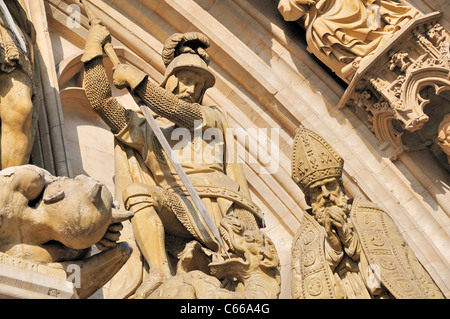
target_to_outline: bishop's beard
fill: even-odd
[[[328,200],[323,198],[318,202],[311,203],[313,215],[317,221],[321,226],[325,226],[325,221],[329,218],[331,211],[336,211],[342,216],[345,221],[347,221],[348,211],[347,201],[344,193],[342,191],[340,196],[329,195],[331,196]]]

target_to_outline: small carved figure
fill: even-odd
[[[313,54],[345,81],[350,81],[356,70],[362,62],[375,53],[377,49],[387,42],[397,30],[409,20],[419,15],[417,10],[395,0],[382,1],[378,0],[371,0],[367,1],[359,0],[280,0],[278,9],[286,21],[295,21],[303,18],[309,52]]]
[[[215,78],[208,68],[209,56],[206,51],[210,42],[204,35],[195,32],[172,35],[164,45],[163,60],[167,68],[163,82],[159,85],[152,83],[148,76],[130,65],[116,65],[114,72],[114,84],[120,88],[127,87],[159,116],[157,120],[172,149],[180,143],[179,132],[187,133],[188,137],[183,140],[183,150],[192,156],[178,159],[216,225],[226,216],[232,212],[245,222],[247,228],[255,230],[262,226],[262,217],[258,207],[251,201],[248,186],[240,163],[233,156],[234,140],[226,134],[228,124],[223,114],[217,107],[200,105],[206,90],[214,85]],[[116,168],[123,168],[115,174],[118,181],[123,174],[132,176],[120,191],[125,207],[136,214],[132,220],[134,236],[142,254],[150,269],[150,274],[136,293],[136,298],[145,298],[173,275],[167,254],[165,240],[166,234],[186,240],[196,240],[213,251],[219,251],[219,246],[202,219],[197,214],[191,198],[157,138],[143,116],[120,105],[111,95],[111,91],[102,62],[102,48],[111,36],[105,27],[97,25],[91,27],[83,60],[85,64],[85,86],[87,96],[93,108],[110,127],[118,143],[127,155],[116,159]],[[202,133],[208,130],[214,130],[215,139],[208,141]],[[212,162],[202,157],[205,153],[214,154]],[[200,130],[201,138],[195,138],[195,129]],[[136,175],[144,177],[137,181]],[[194,159],[200,153],[200,160]]]
[[[448,34],[445,29],[444,27],[437,23],[438,24],[428,26],[427,31],[427,35],[428,39],[432,42],[434,46],[438,48],[443,44],[445,45],[446,41],[448,44]],[[447,48],[443,48],[444,52],[448,51],[448,45]]]
[[[450,164],[450,114],[446,114],[440,124],[438,130],[438,136],[436,141],[437,143],[447,156],[448,161]]]
[[[8,167],[24,165],[29,163],[31,153],[37,130],[39,76],[38,65],[34,48],[35,38],[35,30],[27,15],[26,8],[23,0],[17,0],[5,1],[1,0],[0,13],[0,118],[1,122],[0,163],[0,168],[3,169]]]
[[[57,264],[62,268],[70,264],[78,264],[82,270],[80,287],[78,291],[80,298],[88,297],[107,283],[126,261],[131,254],[130,247],[125,243],[117,244],[122,226],[121,222],[134,216],[129,212],[122,212],[114,208],[111,194],[105,186],[85,176],[80,176],[74,179],[52,176],[49,172],[32,165],[6,168],[0,172],[0,184],[2,190],[0,194],[0,251],[13,257],[50,265]],[[89,257],[92,248],[96,244],[102,253]]]
[[[354,299],[369,298],[443,298],[443,294],[417,259],[390,216],[384,211],[369,201],[359,198],[347,201],[342,181],[343,160],[322,137],[303,127],[299,127],[295,138],[292,163],[292,177],[304,193],[307,203],[311,206],[311,210],[304,214],[301,226],[294,239],[292,250],[292,298],[350,298]]]

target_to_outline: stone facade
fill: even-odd
[[[295,133],[300,124],[320,134],[340,155],[346,163],[342,173],[343,184],[349,197],[358,197],[373,203],[388,213],[404,238],[445,297],[450,297],[450,188],[448,164],[442,161],[442,152],[420,149],[421,136],[382,116],[378,119],[380,126],[373,127],[373,111],[377,102],[383,108],[382,101],[372,101],[370,106],[357,106],[380,92],[374,84],[388,79],[390,85],[399,80],[385,74],[392,72],[398,77],[411,71],[421,56],[413,47],[408,56],[401,56],[403,48],[387,52],[378,63],[386,68],[386,73],[377,68],[377,77],[365,76],[373,93],[367,98],[360,92],[351,91],[353,86],[337,77],[307,50],[305,31],[298,22],[285,22],[277,8],[278,0],[241,0],[223,1],[201,0],[167,0],[149,1],[89,0],[90,7],[111,33],[113,45],[120,60],[144,72],[157,83],[161,83],[166,69],[161,56],[165,40],[174,33],[196,31],[209,37],[210,69],[216,79],[216,85],[207,91],[202,104],[214,105],[223,112],[231,128],[237,129],[238,152],[253,201],[259,206],[264,216],[266,227],[262,230],[274,243],[280,260],[281,287],[280,298],[291,298],[291,246],[308,206],[302,193],[291,177],[291,159]],[[103,182],[118,201],[122,194],[115,194],[114,141],[113,134],[91,107],[83,87],[84,66],[81,60],[89,29],[89,23],[85,10],[74,0],[27,0],[26,4],[36,31],[36,45],[39,55],[42,97],[39,116],[39,132],[32,155],[32,164],[42,167],[54,175],[73,177],[82,174]],[[410,0],[411,5],[448,31],[450,25],[448,3],[441,1]],[[104,62],[111,84],[113,96],[122,104],[138,111],[135,100],[126,91],[115,88],[112,82],[112,65],[105,55]],[[445,83],[432,92],[434,105],[449,105],[446,93],[440,94]],[[115,284],[109,283],[91,298],[114,297]],[[124,231],[121,238],[125,241],[133,235]],[[124,268],[134,266],[132,256]],[[448,57],[448,46],[440,52]],[[448,72],[448,61],[444,67]]]

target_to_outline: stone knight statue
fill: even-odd
[[[102,59],[103,47],[110,37],[109,31],[103,25],[93,25],[90,30],[83,59],[85,66],[85,90],[92,107],[110,127],[116,139],[116,196],[122,198],[126,209],[135,213],[132,223],[134,237],[147,267],[137,281],[129,278],[136,268],[131,269],[121,282],[118,278],[120,289],[130,291],[121,297],[146,298],[174,275],[175,269],[167,253],[166,236],[186,241],[196,240],[204,248],[216,253],[220,252],[219,245],[202,220],[195,213],[193,202],[152,130],[142,114],[124,107],[112,96]],[[200,105],[206,90],[215,84],[215,78],[208,68],[209,56],[206,51],[210,42],[203,34],[193,33],[175,34],[168,39],[164,45],[163,60],[167,68],[164,80],[160,85],[155,84],[148,76],[130,65],[122,64],[114,68],[114,84],[120,88],[126,87],[156,114],[157,121],[172,148],[181,141],[171,137],[180,132],[188,132],[191,136],[183,140],[183,150],[189,150],[192,155],[200,148],[203,154],[215,154],[213,161],[185,159],[178,159],[218,228],[223,218],[231,214],[244,223],[246,230],[258,230],[262,225],[262,217],[258,208],[251,200],[248,186],[240,163],[228,154],[233,154],[234,140],[226,135],[228,124],[223,114],[217,107]],[[197,122],[202,133],[213,128],[217,139],[211,144],[206,138],[192,139]],[[278,257],[274,257],[270,272],[278,269]],[[270,289],[270,294],[279,294],[278,276],[275,287]]]
[[[37,122],[39,94],[39,76],[38,65],[34,47],[35,39],[35,30],[28,17],[24,0],[10,0],[6,1],[0,0],[0,103],[1,137],[0,152],[2,169],[9,167],[28,164],[37,130]]]
[[[387,213],[369,201],[358,197],[348,201],[342,184],[343,160],[322,137],[302,126],[297,131],[294,142],[292,164],[292,177],[304,193],[306,201],[312,208],[305,214],[292,246],[292,298],[350,298],[354,299],[375,298],[403,298],[407,299],[422,298],[444,298],[443,294],[417,259],[392,219]]]

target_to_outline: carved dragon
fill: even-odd
[[[229,247],[230,258],[226,258],[224,254],[217,253],[203,247],[196,241],[190,242],[181,254],[177,269],[177,275],[168,280],[151,294],[148,298],[153,299],[162,298],[205,299],[224,299],[228,298],[239,299],[273,299],[278,298],[280,291],[280,262],[274,244],[261,230],[249,230],[242,221],[231,214],[221,219],[220,230],[225,242]]]

